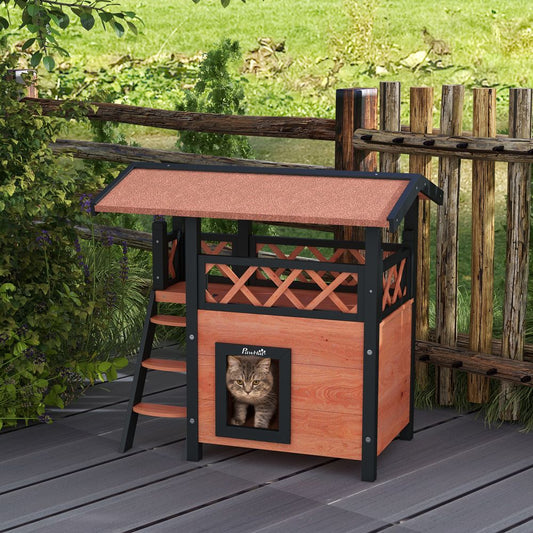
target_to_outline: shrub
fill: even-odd
[[[61,127],[61,120],[31,110],[17,99],[20,86],[7,80],[7,69],[15,64],[16,58],[6,57],[0,64],[0,223],[0,367],[0,427],[36,419],[47,421],[46,406],[63,407],[85,383],[104,376],[111,379],[128,360],[100,354],[92,341],[104,316],[105,298],[98,296],[96,278],[78,247],[73,222],[80,214],[79,198],[83,191],[91,191],[103,186],[103,178],[83,171],[74,172],[69,165],[56,159],[47,144],[55,139]]]

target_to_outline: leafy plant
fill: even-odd
[[[101,352],[98,340],[108,322],[105,311],[109,306],[97,282],[100,274],[91,269],[76,238],[73,222],[80,217],[79,197],[82,192],[102,187],[103,176],[80,170],[74,173],[72,167],[55,159],[47,144],[55,139],[63,123],[57,118],[44,116],[17,100],[19,85],[6,79],[7,69],[16,63],[16,57],[7,57],[0,65],[0,245],[3,251],[0,262],[0,427],[34,419],[48,420],[46,406],[63,406],[89,382],[105,376],[111,380],[128,359]]]
[[[244,103],[245,99],[242,83],[243,78],[235,78],[229,73],[228,65],[230,61],[240,58],[240,51],[238,42],[225,39],[214,49],[209,51],[200,65],[197,80],[194,88],[186,91],[183,103],[178,105],[177,109],[181,111],[228,114],[244,114],[246,110]],[[189,152],[214,155],[246,157],[250,157],[252,152],[248,141],[244,136],[226,135],[188,131],[179,132],[178,146],[181,150]]]
[[[32,36],[23,43],[22,48],[23,52],[34,47],[38,48],[32,53],[30,63],[32,67],[36,67],[42,62],[46,69],[50,71],[55,67],[54,53],[58,53],[64,56],[68,56],[68,51],[60,45],[57,39],[60,35],[70,24],[72,15],[78,18],[81,25],[87,32],[95,26],[97,16],[105,30],[109,25],[118,37],[122,37],[127,28],[137,35],[137,28],[134,22],[139,20],[134,12],[114,10],[118,5],[112,0],[95,0],[91,1],[77,0],[66,2],[50,0],[1,0],[0,1],[8,10],[11,5],[16,9],[20,10],[21,20],[20,28],[26,29]],[[10,17],[8,12],[8,18],[0,16],[0,30],[7,30],[11,25]]]

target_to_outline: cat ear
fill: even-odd
[[[235,370],[239,368],[240,366],[240,361],[237,357],[229,355],[227,358],[228,368],[228,369]]]
[[[271,358],[264,358],[262,359],[261,359],[257,366],[265,372],[270,370],[271,362]]]

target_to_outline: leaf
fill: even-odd
[[[104,373],[108,371],[111,367],[112,366],[111,362],[107,361],[103,361],[98,364],[98,372]]]
[[[30,60],[30,63],[32,67],[37,67],[41,61],[43,55],[40,51],[33,53]]]
[[[55,66],[55,62],[53,58],[50,56],[45,56],[43,60],[43,64],[46,70],[49,72],[53,70]]]
[[[0,29],[8,29],[9,27],[9,22],[6,18],[2,17],[0,17]],[[1,424],[0,427],[1,429]]]
[[[36,38],[29,38],[22,46],[22,51],[26,50],[27,49],[33,45],[33,44],[36,40]]]
[[[126,367],[129,363],[129,361],[127,357],[120,357],[113,360],[113,366],[114,364],[115,368],[120,369]]]
[[[224,8],[228,6],[230,4],[230,0],[221,0],[221,3]]]
[[[119,38],[123,36],[125,31],[124,27],[119,23],[115,21],[112,22],[112,23],[116,34]]]
[[[113,15],[111,13],[105,12],[99,12],[98,14],[103,23],[111,21],[113,19]]]
[[[113,367],[111,367],[106,373],[106,377],[108,382],[116,380],[118,376],[116,369]]]
[[[95,20],[93,15],[89,12],[83,12],[80,16],[80,22],[83,27],[88,31],[92,29],[95,23]]]
[[[132,22],[128,21],[126,21],[127,24],[130,30],[134,35],[138,35],[138,31],[136,27]]]
[[[28,4],[26,7],[26,9],[28,13],[31,17],[33,17],[37,15],[39,10],[38,6],[34,4]]]

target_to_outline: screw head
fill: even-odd
[[[195,339],[195,337],[192,333],[191,335],[190,333],[189,338],[191,341]]]
[[[372,441],[371,437],[367,437],[369,436],[365,437],[365,443],[367,443],[367,444],[372,442]]]
[[[195,422],[196,422],[194,418],[190,418],[189,421],[190,424],[195,424]]]
[[[368,349],[366,353],[368,354],[366,355],[373,355],[373,351],[370,349]]]

